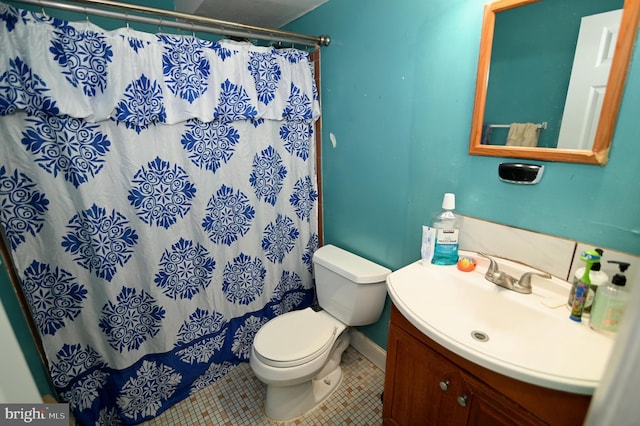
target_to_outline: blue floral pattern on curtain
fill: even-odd
[[[312,137],[319,106],[308,53],[292,49],[276,49],[228,41],[212,42],[186,36],[152,35],[125,28],[108,33],[88,22],[72,23],[0,4],[0,189],[0,221],[21,285],[45,349],[54,386],[60,397],[69,403],[78,422],[84,425],[135,424],[151,418],[222,376],[240,362],[248,360],[255,332],[270,318],[313,303],[311,257],[318,246],[317,223],[318,198]]]

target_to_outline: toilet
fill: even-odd
[[[265,411],[267,416],[278,421],[291,420],[304,414],[321,404],[340,384],[342,377],[340,365],[342,354],[349,345],[348,327],[366,325],[376,322],[382,313],[386,297],[386,277],[392,271],[375,263],[332,245],[325,245],[314,252],[313,261],[317,298],[321,311],[308,308],[283,314],[265,323],[255,336],[250,357],[250,365],[257,378],[267,385]]]

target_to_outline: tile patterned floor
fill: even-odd
[[[255,377],[248,363],[243,363],[233,369],[228,375],[184,400],[154,419],[142,424],[146,426],[194,426],[277,425],[296,426],[339,425],[370,426],[382,424],[382,404],[380,398],[383,389],[384,373],[358,352],[351,345],[342,356],[343,381],[327,401],[302,417],[288,422],[276,422],[265,417],[263,406],[267,387]]]

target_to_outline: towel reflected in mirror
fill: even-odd
[[[507,146],[536,147],[538,144],[539,132],[540,128],[539,125],[532,123],[511,123],[507,138],[506,145]]]

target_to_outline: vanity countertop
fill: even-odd
[[[495,372],[529,383],[557,390],[589,395],[593,393],[603,374],[613,343],[612,338],[593,331],[588,324],[588,317],[579,323],[569,319],[570,312],[566,304],[571,284],[555,277],[548,279],[536,277],[532,280],[533,294],[522,294],[494,285],[483,278],[489,261],[473,252],[460,252],[461,256],[470,256],[477,260],[477,268],[471,272],[462,272],[455,266],[441,266],[417,261],[390,274],[387,279],[388,292],[397,309],[419,330],[434,341],[460,356]],[[501,269],[517,277],[533,268],[496,257]]]

